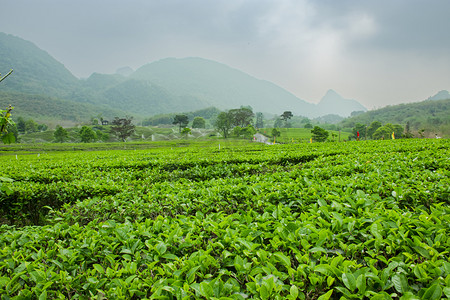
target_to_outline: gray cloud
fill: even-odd
[[[424,99],[439,90],[449,88],[450,68],[450,39],[446,38],[450,27],[450,2],[446,0],[421,1],[417,0],[378,1],[334,0],[230,0],[226,1],[190,0],[145,1],[141,0],[120,1],[82,0],[77,1],[59,0],[13,0],[1,4],[2,31],[30,40],[62,62],[77,76],[85,77],[94,72],[110,73],[125,65],[135,68],[149,62],[171,56],[180,57],[197,56],[216,60],[242,70],[256,77],[271,81],[287,89],[303,99],[317,101],[331,87],[347,97],[354,98],[370,107]]]

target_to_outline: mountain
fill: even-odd
[[[100,115],[106,119],[111,119],[115,116],[121,115],[120,111],[112,109],[108,107],[100,106],[95,106],[91,104],[79,103],[73,101],[63,100],[53,97],[42,95],[33,95],[15,92],[4,92],[0,90],[0,107],[5,108],[11,104],[14,108],[12,112],[13,118],[20,116],[27,118],[31,118],[35,120],[48,121],[55,121],[56,125],[60,120],[69,121],[64,123],[76,124],[88,121],[92,117]]]
[[[427,100],[441,100],[450,99],[450,93],[446,90],[442,90],[435,94],[435,95],[428,98]]]
[[[15,69],[10,78],[2,82],[0,87],[2,91],[13,91],[33,94],[37,94],[64,97],[78,87],[79,81],[76,77],[59,62],[52,57],[46,52],[42,50],[32,43],[17,37],[0,32],[0,73],[5,73],[11,69]]]
[[[289,110],[296,114],[309,116],[314,112],[315,105],[300,99],[283,89],[270,82],[257,79],[241,71],[216,62],[200,58],[169,58],[148,64],[136,70],[130,77],[137,79],[155,83],[179,97],[184,97],[188,96],[196,99],[205,105],[205,107],[212,106],[222,109],[237,108],[241,106],[250,106],[256,111],[280,114],[285,110]]]
[[[365,109],[354,100],[345,99],[330,90],[318,105],[302,100],[273,83],[255,78],[243,72],[220,63],[200,58],[169,58],[147,64],[134,71],[128,67],[120,68],[116,74],[103,74],[93,73],[88,79],[79,79],[74,76],[63,65],[32,43],[11,35],[0,33],[0,72],[4,73],[13,67],[14,73],[0,85],[0,91],[19,93],[19,102],[25,99],[24,95],[41,95],[41,104],[48,107],[54,104],[54,100],[61,100],[58,105],[73,102],[79,111],[91,111],[93,116],[100,114],[109,114],[113,111],[123,115],[132,115],[139,119],[147,118],[152,115],[191,111],[214,107],[224,110],[246,106],[251,106],[255,112],[263,112],[277,115],[285,111],[291,111],[295,114],[312,118],[332,113],[347,116],[354,110]],[[17,107],[27,108],[20,103]]]
[[[333,114],[346,117],[350,116],[351,113],[355,111],[367,111],[367,109],[357,101],[352,99],[346,99],[344,98],[333,90],[330,89],[317,105],[317,113],[321,115]]]

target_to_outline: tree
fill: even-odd
[[[17,128],[20,134],[21,133],[25,133],[26,126],[25,125],[25,121],[22,117],[18,117],[17,120],[16,125],[17,123]]]
[[[406,138],[412,138],[413,136],[413,135],[410,130],[410,123],[408,120],[405,127],[405,131],[404,136]]]
[[[103,141],[103,142],[107,142],[109,140],[110,136],[108,133],[104,132],[101,130],[96,130],[97,139]]]
[[[175,125],[178,124],[179,126],[179,131],[181,134],[181,129],[185,127],[186,127],[189,122],[189,120],[188,116],[183,114],[184,115],[176,115],[174,118],[173,124]]]
[[[58,124],[54,133],[54,137],[56,142],[63,143],[68,137],[68,132],[64,128],[59,125]]]
[[[135,126],[132,122],[132,117],[127,117],[123,118],[115,117],[115,118],[112,122],[111,130],[114,135],[115,135],[124,142],[125,142],[127,138],[133,134],[135,130]]]
[[[273,126],[274,128],[278,128],[282,127],[282,122],[283,122],[281,118],[277,117],[275,121]]]
[[[281,131],[276,128],[273,128],[271,132],[271,133],[275,140],[275,138],[281,136]]]
[[[392,126],[393,128],[394,135],[396,139],[401,138],[403,137],[404,133],[404,129],[401,125],[397,124],[395,124]]]
[[[256,115],[256,125],[255,123],[256,128],[263,128],[264,126],[264,117],[263,113],[259,112],[257,112]]]
[[[392,133],[394,133],[394,136],[400,138],[403,132],[403,128],[399,125],[393,125],[389,123],[382,126],[379,128],[374,132],[373,137],[375,139],[391,139],[392,137]]]
[[[225,112],[221,112],[217,117],[215,122],[214,125],[217,130],[223,134],[224,138],[227,138],[229,134],[229,132],[232,127],[231,117],[230,117],[229,113]]]
[[[205,128],[206,126],[206,122],[204,118],[202,117],[195,117],[192,124],[192,128]]]
[[[26,121],[25,122],[25,131],[28,133],[33,133],[38,131],[38,125],[34,120],[30,119]]]
[[[382,126],[381,122],[377,121],[373,121],[367,128],[367,137],[372,138],[373,135],[376,130]]]
[[[305,128],[310,128],[308,129],[313,128],[313,125],[309,122],[305,124],[304,127]]]
[[[315,126],[311,131],[313,140],[319,142],[323,142],[327,140],[329,133],[329,132],[322,128],[318,126]]]
[[[362,139],[366,137],[366,125],[360,123],[356,123],[352,130],[354,140],[355,139]],[[359,132],[359,137],[358,135]]]
[[[289,119],[290,119],[294,116],[293,115],[291,111],[285,111],[280,117],[285,123],[285,125],[286,129],[288,127],[288,123],[287,123]]]
[[[240,107],[242,108],[229,110],[228,114],[231,120],[231,124],[234,126],[238,126],[243,128],[247,126],[252,124],[254,115],[251,108],[247,107]]]
[[[46,124],[38,124],[37,129],[42,132],[47,130],[48,129],[48,125]]]
[[[84,126],[80,129],[79,133],[81,140],[81,142],[87,143],[96,141],[97,137],[95,133],[91,127],[87,126]]]

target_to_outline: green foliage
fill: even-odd
[[[226,112],[221,112],[217,117],[215,122],[214,125],[217,130],[222,133],[223,137],[226,138],[229,136],[229,132],[233,126],[232,125],[232,121],[230,115]]]
[[[369,124],[377,121],[383,124],[389,123],[402,125],[403,128],[408,122],[410,131],[415,133],[422,129],[431,133],[428,137],[432,137],[437,132],[444,136],[450,137],[450,99],[445,100],[427,101],[389,106],[379,109],[369,111],[363,114],[348,118],[341,122],[340,125],[343,128],[353,128],[356,123]]]
[[[314,141],[319,142],[324,142],[327,140],[329,133],[329,132],[322,128],[318,126],[316,126],[311,130],[313,142]]]
[[[273,128],[271,132],[271,135],[276,138],[277,137],[281,136],[281,131],[279,129],[275,128]]]
[[[94,131],[91,127],[87,126],[83,126],[80,130],[79,133],[79,137],[80,135],[81,142],[86,143],[95,142],[97,139],[97,137]]]
[[[72,124],[89,121],[93,113],[97,112],[102,114],[107,118],[112,118],[116,115],[124,113],[114,109],[108,108],[103,105],[95,105],[87,103],[79,103],[71,101],[58,99],[53,97],[40,95],[33,95],[16,92],[10,92],[0,91],[0,108],[9,105],[10,103],[14,103],[14,115],[17,116],[22,117],[23,120],[28,119],[32,119],[39,123],[46,122],[53,119],[57,124],[64,120],[66,124],[69,120]],[[18,123],[19,118],[14,120]],[[20,129],[20,133],[25,131]]]
[[[204,118],[202,117],[195,117],[192,124],[192,128],[205,128],[206,126],[206,122]]]
[[[256,128],[263,128],[264,126],[264,117],[263,113],[259,112],[257,112],[256,115],[256,120],[255,124]]]
[[[366,137],[366,131],[369,129],[365,127],[367,126],[366,125],[358,123],[357,123],[352,130],[353,135],[353,139],[365,139]]]
[[[284,125],[285,128],[291,127],[289,123],[288,124],[288,120],[292,118],[293,116],[292,112],[290,111],[286,111],[280,116],[281,120],[283,120],[285,124]]]
[[[175,116],[173,121],[172,124],[177,125],[178,123],[179,127],[179,131],[181,134],[181,129],[187,126],[189,122],[189,119],[187,115],[183,114],[181,115],[177,115]]]
[[[228,111],[228,117],[230,118],[232,126],[238,126],[243,128],[248,126],[252,124],[253,122],[254,114],[251,108],[246,107],[242,107],[238,109],[232,109]]]
[[[134,133],[135,129],[135,125],[133,124],[132,123],[132,117],[128,117],[122,118],[115,117],[115,118],[112,122],[111,130],[113,134],[114,134],[123,142]]]
[[[71,150],[19,155],[17,159],[7,155],[0,156],[1,170],[13,180],[0,181],[10,191],[0,193],[0,222],[16,224],[0,226],[0,294],[5,298],[62,298],[205,299],[361,299],[365,298],[438,299],[448,296],[450,269],[448,249],[450,241],[449,170],[450,143],[444,139],[376,141],[267,146],[255,143],[243,143],[237,146],[199,144],[187,148],[167,146],[133,151],[114,150],[96,151],[73,151],[73,145],[55,145]],[[41,226],[24,226],[27,222]]]
[[[60,63],[53,58],[46,52],[41,50],[32,43],[11,35],[0,32],[0,51],[2,58],[0,61],[0,70],[13,66],[16,71],[14,74],[14,80],[6,80],[1,83],[3,91],[15,91],[28,94],[49,95],[56,95],[62,97],[66,97],[77,88],[78,83],[78,79],[74,76]],[[13,102],[17,108],[16,102]]]
[[[11,129],[15,124],[11,119],[11,112],[13,108],[10,104],[8,109],[4,110],[0,110],[0,136],[3,143],[8,144],[14,143],[16,139],[16,137],[14,133]]]
[[[58,125],[55,130],[54,133],[54,138],[56,142],[61,143],[65,142],[67,140],[68,136],[68,132],[64,128],[59,125]]]
[[[373,138],[373,135],[378,128],[382,127],[382,126],[381,122],[377,121],[373,121],[367,128],[367,137],[369,138]]]
[[[181,132],[182,135],[186,137],[191,133],[191,129],[186,127],[187,128],[184,128]]]

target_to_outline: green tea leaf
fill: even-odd
[[[163,255],[166,252],[167,248],[166,244],[164,242],[160,242],[156,247],[156,251],[157,251],[159,255]]]
[[[442,295],[442,289],[440,285],[436,283],[437,284],[434,284],[426,290],[422,297],[422,299],[427,300],[436,300],[441,299]]]
[[[285,255],[284,254],[280,252],[275,252],[274,255],[285,267],[289,269],[291,267],[291,263],[290,258]]]
[[[267,289],[265,285],[262,285],[260,288],[260,297],[263,299],[269,299],[269,294]]]
[[[292,285],[290,289],[290,295],[292,298],[293,299],[297,299],[297,298],[299,294],[299,291],[297,287],[298,286]]]
[[[397,291],[398,292],[402,294],[408,291],[408,283],[406,278],[404,274],[396,274],[392,276],[392,281],[394,285],[394,286]]]
[[[205,298],[210,298],[214,296],[214,292],[212,288],[209,284],[205,282],[201,282],[200,285],[200,289],[199,289],[202,296],[207,297]]]
[[[105,273],[104,269],[101,265],[97,264],[94,264],[93,266],[95,270],[101,274]]]
[[[360,274],[356,280],[356,286],[358,289],[360,294],[364,295],[366,290],[366,278],[365,274]]]
[[[317,300],[326,300],[330,299],[331,296],[333,292],[333,289],[330,290],[326,293],[317,298]]]
[[[344,284],[349,290],[353,292],[356,288],[356,280],[353,274],[349,273],[343,273],[342,276],[342,280]]]

